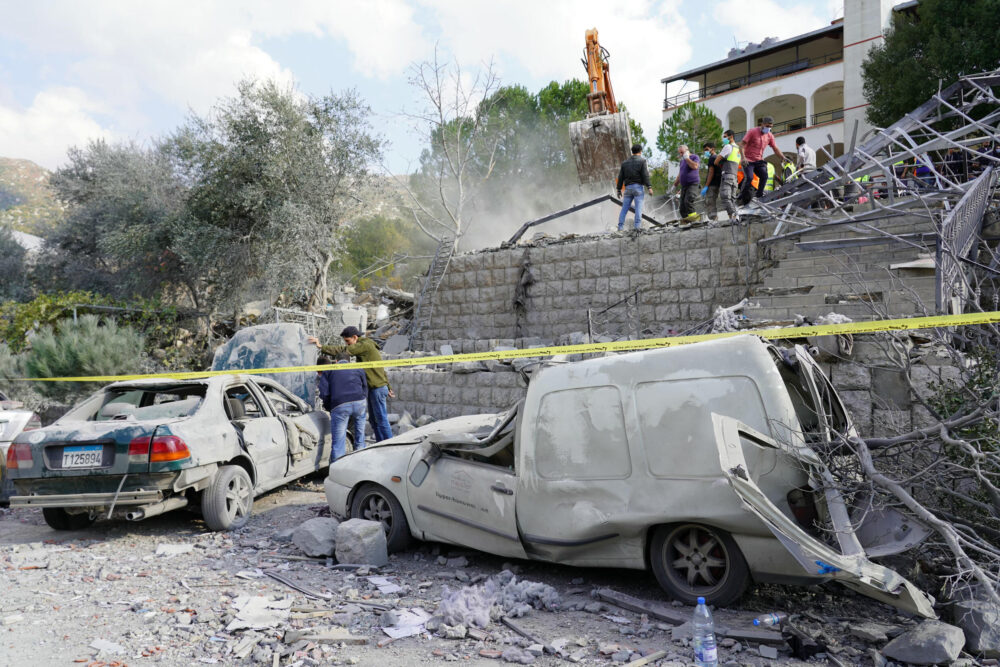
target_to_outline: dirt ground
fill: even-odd
[[[250,525],[235,533],[209,533],[196,513],[179,511],[137,523],[100,520],[87,530],[59,533],[46,526],[39,509],[0,510],[0,562],[4,583],[0,597],[0,665],[142,665],[253,664],[276,665],[355,664],[384,667],[457,660],[470,664],[497,664],[506,650],[535,644],[499,623],[459,640],[423,634],[390,641],[380,627],[382,608],[422,608],[434,613],[445,585],[454,588],[477,583],[509,567],[522,579],[550,584],[560,595],[559,611],[532,610],[516,623],[543,643],[562,648],[562,656],[544,654],[533,658],[538,665],[626,663],[662,649],[667,653],[656,665],[690,664],[693,655],[687,630],[596,600],[592,592],[602,587],[668,605],[651,574],[621,570],[579,569],[525,561],[513,562],[444,545],[419,542],[391,558],[390,565],[367,574],[385,576],[403,590],[383,596],[362,572],[332,570],[332,561],[306,559],[280,532],[318,515],[326,504],[318,477],[256,499]],[[893,636],[913,624],[894,610],[830,584],[811,588],[760,586],[748,592],[738,607],[715,611],[716,624],[751,630],[751,618],[763,612],[784,611],[799,615],[798,622],[829,646],[809,664],[874,664],[880,642],[852,636],[853,629],[877,622]],[[289,611],[289,618],[272,628],[227,631],[240,596],[268,596]],[[804,664],[782,647],[777,657],[754,642],[720,639],[720,665]],[[348,628],[352,643],[284,642],[286,631],[317,626]],[[262,570],[274,570],[308,588],[332,595],[329,600],[312,598],[265,575]],[[469,563],[447,566],[437,559],[462,557]],[[156,555],[158,548],[184,553]],[[690,616],[692,609],[674,606],[676,611]]]

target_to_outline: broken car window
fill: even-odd
[[[277,413],[284,415],[297,415],[302,414],[302,410],[298,403],[289,396],[277,388],[269,385],[261,384],[260,386],[266,396],[271,403]]]
[[[247,386],[239,385],[226,390],[226,408],[231,420],[236,420],[261,417],[264,414],[259,404]]]
[[[125,387],[108,389],[101,407],[93,417],[93,421],[125,420],[132,419],[138,420],[179,418],[190,416],[198,409],[205,395],[205,385],[190,385],[163,389],[159,388],[138,389]]]

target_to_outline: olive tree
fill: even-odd
[[[339,236],[344,226],[371,207],[370,199],[375,183],[370,167],[380,160],[384,142],[373,133],[369,121],[370,110],[353,90],[312,98],[274,82],[246,80],[239,84],[237,96],[220,101],[207,116],[194,116],[163,145],[189,190],[176,244],[178,252],[198,264],[216,302],[230,302],[257,281],[290,293],[314,310],[326,304],[328,272],[339,251]]]

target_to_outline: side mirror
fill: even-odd
[[[430,445],[426,454],[414,467],[409,477],[409,481],[416,487],[420,487],[429,472],[430,468],[441,456],[441,449],[435,445]]]

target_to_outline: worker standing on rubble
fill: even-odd
[[[616,189],[623,202],[618,221],[618,231],[623,231],[625,219],[630,208],[634,203],[635,209],[634,229],[637,233],[641,229],[643,200],[646,190],[652,196],[651,183],[647,163],[642,156],[642,145],[635,144],[631,147],[632,155],[622,163],[616,183]]]
[[[387,399],[395,396],[389,384],[385,368],[365,368],[368,387],[367,406],[368,418],[373,430],[375,443],[390,438],[393,434],[388,420]],[[344,345],[322,345],[316,337],[309,337],[307,341],[317,346],[324,355],[335,356],[345,351],[354,356],[360,362],[381,361],[381,354],[375,342],[369,338],[361,336],[359,329],[353,326],[348,326],[339,334],[344,341]]]
[[[693,155],[686,145],[680,145],[677,150],[680,156],[679,171],[678,175],[674,182],[674,187],[681,186],[680,219],[691,221],[697,220],[700,216],[695,210],[694,206],[696,193],[700,184],[699,167],[699,159],[697,155]]]
[[[812,148],[808,146],[804,137],[800,136],[796,138],[796,149],[797,153],[795,167],[801,177],[817,169],[816,162],[816,152]]]
[[[736,223],[740,222],[737,212],[737,175],[741,160],[741,153],[739,148],[736,144],[733,131],[729,129],[724,134],[722,141],[723,147],[714,160],[714,166],[721,171],[720,191],[719,195],[726,209],[729,219]]]
[[[777,145],[772,131],[774,120],[769,116],[763,116],[761,120],[759,126],[751,129],[746,132],[740,144],[744,159],[744,164],[749,166],[758,179],[756,191],[756,196],[759,197],[763,195],[768,173],[767,163],[763,158],[764,151],[769,145],[782,162],[786,158]]]
[[[711,142],[708,142],[703,145],[704,152],[703,157],[708,168],[708,172],[706,180],[706,185],[702,191],[705,204],[706,213],[710,221],[715,221],[717,217],[719,195],[721,184],[721,167],[716,166],[715,161],[717,154],[715,144]]]

